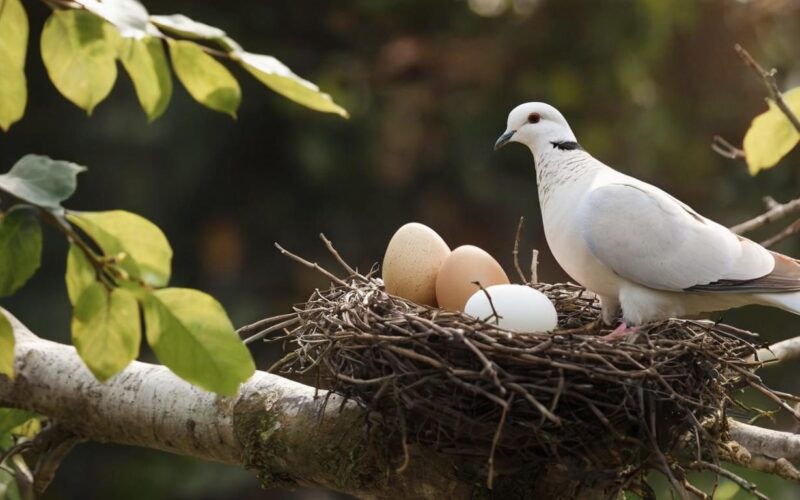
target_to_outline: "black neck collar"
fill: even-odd
[[[557,149],[566,151],[577,150],[583,150],[579,143],[572,141],[554,141],[550,143]]]

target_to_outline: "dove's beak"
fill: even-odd
[[[498,138],[494,146],[494,150],[497,151],[508,143],[516,132],[516,130],[512,130],[505,133]]]

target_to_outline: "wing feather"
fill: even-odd
[[[594,256],[620,276],[642,285],[661,290],[679,291],[729,281],[734,282],[755,280],[769,275],[775,266],[775,259],[771,253],[756,243],[736,235],[723,226],[701,216],[690,208],[661,190],[645,183],[630,182],[609,184],[593,189],[578,207],[582,235]]]

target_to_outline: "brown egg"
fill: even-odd
[[[408,223],[397,230],[388,244],[382,267],[382,275],[386,291],[391,294],[399,296],[420,304],[436,306],[436,279],[438,272],[444,261],[450,253],[449,247],[435,231],[425,225],[417,223]]]
[[[477,247],[469,245],[464,245],[453,250],[444,262],[439,271],[436,282],[436,297],[440,307],[452,310],[463,311],[467,301],[479,288],[474,282],[479,282],[484,288],[494,285],[509,283],[509,279],[497,261],[485,251]]]

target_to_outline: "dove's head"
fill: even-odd
[[[577,145],[575,136],[562,114],[555,108],[545,103],[537,102],[530,102],[519,105],[511,111],[508,117],[506,130],[496,141],[494,148],[496,150],[511,142],[521,143],[529,147],[534,154],[545,152],[545,148],[562,147],[556,145],[571,144]]]

